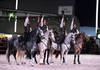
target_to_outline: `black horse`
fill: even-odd
[[[16,61],[16,56],[18,58],[21,53],[19,52],[24,51],[26,52],[24,53],[28,56],[27,57],[31,59],[33,56],[36,60],[35,54],[36,56],[36,52],[32,49],[34,49],[34,46],[32,46],[36,44],[34,43],[39,43],[40,42],[40,38],[39,38],[41,33],[39,32],[41,32],[39,28],[36,28],[31,32],[30,33],[28,36],[26,35],[28,39],[27,40],[28,41],[24,41],[27,39],[25,39],[24,35],[22,35],[18,37],[17,35],[13,35],[8,41],[8,46],[7,44],[8,48],[7,46],[6,56],[9,64],[10,62],[10,56],[12,53]],[[36,61],[35,61],[36,63],[38,62]]]
[[[13,35],[8,41],[6,54],[7,60],[9,64],[10,62],[10,55],[12,54],[14,57],[16,61],[16,55],[17,49],[14,45],[14,41],[19,37],[17,35]]]
[[[47,53],[47,61],[46,59],[47,64],[49,64],[49,60],[50,54],[53,55],[51,54],[55,52],[52,51],[55,51],[56,55],[55,57],[57,58],[60,53],[61,56],[61,45],[64,41],[65,37],[65,31],[64,31],[59,34],[57,33],[59,32],[54,31],[55,41],[55,42],[57,45],[57,49],[56,50],[52,49],[52,42],[53,42],[49,37],[48,45],[47,45],[49,48],[45,50],[44,56],[44,60],[43,60],[45,64],[46,55]],[[52,57],[52,56],[51,55],[51,57]],[[61,57],[62,59],[62,56]],[[51,61],[52,63],[52,60]]]
[[[27,42],[26,40],[24,44],[22,44],[22,47],[24,47],[24,50],[19,49],[21,50],[17,52],[20,54],[20,51],[25,51],[27,55],[28,58],[29,56],[29,59],[32,59],[32,62],[34,58],[36,63],[37,63],[36,56],[37,53],[39,49],[37,49],[37,43],[38,43],[42,40],[39,38],[42,38],[43,34],[44,36],[43,32],[40,27],[35,28],[32,32],[31,31],[29,35],[30,35],[28,38]],[[23,56],[25,54],[24,52]]]

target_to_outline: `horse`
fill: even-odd
[[[52,42],[56,41],[55,40],[55,37],[52,29],[50,30],[48,31],[50,31],[49,36],[48,44],[47,45],[47,49],[45,50],[43,62],[45,63],[46,54],[47,52],[47,60],[46,61],[48,65],[49,63],[48,61],[49,57],[50,53],[51,55],[51,48]]]
[[[57,55],[56,55],[56,59],[59,54],[59,52],[61,52],[61,48],[60,47],[64,40],[66,35],[67,35],[67,32],[66,31],[62,32],[60,35],[57,32],[54,32],[55,34],[53,34],[55,38],[55,41],[52,40],[52,39],[49,39],[49,44],[48,45],[50,48],[48,48],[48,54],[47,54],[47,64],[49,64],[48,60],[50,56],[51,59],[50,59],[50,63],[53,63],[52,56],[55,50]],[[45,58],[45,57],[44,57]],[[44,60],[45,60],[45,59]]]
[[[80,32],[82,33],[77,34],[75,39],[75,43],[73,44],[74,48],[74,64],[76,64],[76,54],[78,56],[77,60],[78,64],[81,64],[80,59],[80,54],[84,44],[84,42],[87,38],[88,41],[88,37],[84,32]]]
[[[14,44],[14,42],[18,37],[16,34],[14,35],[9,39],[8,40],[7,48],[6,53],[6,57],[9,64],[10,64],[10,55],[12,54],[14,57],[16,61],[16,55],[17,49]]]
[[[16,56],[16,64],[19,65],[19,61],[18,63],[19,59],[21,62],[21,64],[25,64],[24,60],[24,58],[25,60],[24,55],[26,51],[25,52],[25,47],[22,46],[24,42],[23,36],[22,35],[20,36],[14,41],[14,45],[17,49]],[[21,50],[23,51],[20,51]]]
[[[69,51],[71,47],[70,43],[72,42],[74,45],[75,41],[75,37],[74,33],[70,32],[72,33],[68,33],[67,36],[66,36],[64,41],[61,45],[61,63],[66,63],[66,62],[65,58]]]
[[[39,28],[34,29],[31,33],[30,31],[30,37],[28,41],[24,43],[22,42],[17,50],[16,58],[17,60],[17,64],[19,64],[18,59],[22,59],[22,61],[23,59],[22,64],[25,64],[25,60],[24,62],[25,58],[25,53],[29,53],[28,54],[30,57],[31,60],[34,56],[36,63],[37,63],[35,55],[34,51],[35,52],[36,45],[37,35],[40,34],[42,34],[40,36],[44,35],[42,30],[38,27]],[[17,43],[18,41],[14,44],[16,44],[16,46],[19,44]]]
[[[47,26],[44,34],[44,38],[41,39],[41,42],[38,45],[39,46],[39,50],[40,50],[40,65],[44,65],[45,63],[44,62],[45,59],[44,59],[44,55],[46,51],[49,48],[47,46],[48,46],[48,41],[49,41],[49,38],[52,39],[53,41],[55,41],[54,34],[53,34],[53,31],[48,29],[48,26]],[[44,59],[44,60],[43,59]],[[48,62],[47,62],[48,63]]]

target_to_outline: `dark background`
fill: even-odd
[[[77,17],[79,20],[81,26],[90,26],[95,27],[95,18],[96,4],[96,0],[19,0],[19,6],[18,10],[24,10],[36,12],[42,13],[40,12],[47,13],[52,13],[57,14],[58,12],[58,6],[65,6],[70,5],[74,6],[74,15],[77,16]],[[0,0],[0,9],[15,9],[15,0]],[[100,26],[100,13],[99,14],[99,28]],[[100,8],[100,4],[99,7]],[[100,9],[98,10],[100,11]]]
[[[96,6],[96,0],[19,0],[19,5],[18,10],[26,11],[30,11],[42,13],[50,13],[57,14],[58,12],[58,6],[74,6],[74,10],[73,12],[74,14],[72,15],[76,16],[80,23],[80,26],[84,26],[95,27],[95,22]],[[13,33],[14,31],[14,20],[10,21],[9,23],[8,18],[9,17],[0,17],[0,33]],[[90,38],[90,41],[89,41],[85,43],[87,45],[83,48],[82,53],[95,53],[97,54],[99,50],[97,45],[96,45],[94,40],[93,39],[95,38]],[[1,11],[3,9],[9,9],[14,10],[15,8],[15,0],[0,0],[0,7]],[[25,19],[25,17],[21,18],[22,17],[18,18],[18,22],[17,26],[20,28],[17,28],[17,32],[19,33],[23,33],[24,30],[23,23]],[[59,26],[60,21],[59,21],[56,19],[52,17],[53,23],[50,19],[49,21],[50,25],[54,26],[52,27],[56,26]],[[32,17],[30,20],[34,26],[36,23]],[[100,12],[99,14],[99,28],[100,26]],[[99,6],[99,13],[100,11],[100,4]],[[62,19],[58,17],[60,20]],[[55,27],[56,29],[58,28],[56,27]],[[71,23],[70,21],[69,23]],[[70,29],[69,27],[68,29]]]

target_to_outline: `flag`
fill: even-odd
[[[72,30],[73,29],[74,19],[73,17],[72,20],[70,28]]]
[[[43,25],[44,16],[42,16],[40,24],[41,28]]]
[[[27,16],[25,20],[24,25],[26,28],[27,24],[29,24],[29,16]]]
[[[65,23],[64,20],[64,16],[62,16],[61,25],[60,23],[60,28],[64,28],[63,27]]]

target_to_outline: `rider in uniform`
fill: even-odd
[[[74,20],[76,19],[72,18],[71,27],[71,33],[72,31],[75,35],[79,34],[79,30],[77,28],[76,24],[74,24]]]
[[[30,38],[30,33],[32,30],[32,29],[29,23],[29,14],[27,14],[27,16],[25,20],[24,27],[24,31],[25,29],[24,34],[24,45]]]
[[[75,34],[79,34],[79,29],[78,31],[77,27],[75,23],[73,26],[72,32]]]

